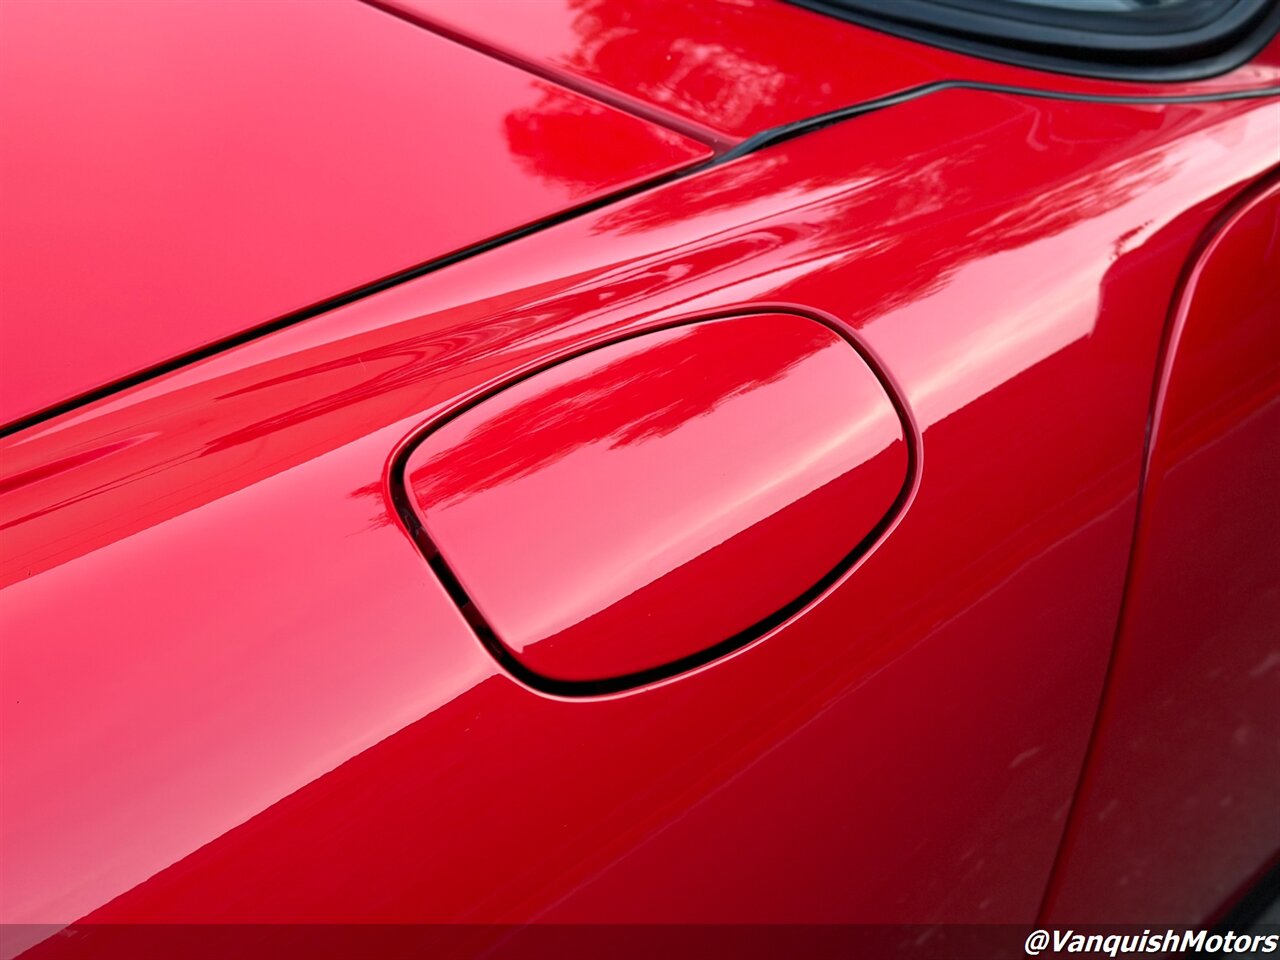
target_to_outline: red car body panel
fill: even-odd
[[[1165,613],[1152,609],[1162,571],[1157,538],[1185,532],[1198,504],[1223,502],[1223,478],[1179,466],[1205,456],[1231,468],[1252,464],[1245,439],[1214,446],[1199,408],[1264,444],[1275,405],[1274,355],[1248,354],[1271,336],[1269,298],[1246,268],[1218,277],[1216,249],[1270,263],[1272,200],[1233,210],[1275,170],[1280,98],[1124,105],[947,89],[675,179],[125,387],[0,438],[0,685],[0,905],[12,952],[37,943],[30,956],[136,955],[140,944],[101,925],[192,923],[860,922],[1029,924],[1039,916],[1075,797],[1124,604],[1115,678],[1048,915],[1097,912],[1086,831],[1110,800],[1128,729],[1147,729],[1162,708],[1119,702],[1154,669],[1164,684],[1192,683],[1164,653]],[[506,385],[594,348],[688,322],[765,311],[809,316],[848,337],[889,385],[918,447],[905,499],[877,543],[808,604],[745,645],[680,675],[605,696],[564,696],[532,688],[494,659],[413,535],[402,467],[423,436]],[[1151,913],[1199,923],[1272,859],[1277,837],[1244,827],[1274,814],[1280,786],[1264,776],[1232,796],[1240,819],[1217,835],[1231,847]],[[1240,620],[1245,646],[1223,653],[1239,709],[1274,718],[1272,687],[1242,679],[1275,649]],[[1275,590],[1274,545],[1262,533],[1230,545],[1253,590]],[[664,145],[663,171],[702,155],[685,140],[636,120],[643,142]],[[1231,543],[1244,517],[1195,533],[1206,553]],[[474,179],[456,173],[458,198],[484,197],[492,171],[477,158]],[[1194,624],[1184,619],[1194,672],[1218,669]],[[1219,352],[1212,322],[1225,306],[1243,331]],[[1209,746],[1234,729],[1211,698]],[[550,138],[547,163],[572,162],[576,143]],[[1268,474],[1259,469],[1243,509],[1259,509]],[[1160,371],[1160,420],[1148,453],[1148,424]],[[1124,599],[1136,524],[1140,535],[1130,601]],[[186,952],[226,955],[216,937]],[[915,46],[920,61],[956,57]],[[503,933],[482,928],[466,949]],[[1171,304],[1185,307],[1168,337]]]
[[[0,381],[0,424],[5,424],[378,280],[709,156],[706,146],[429,33],[363,4],[330,0],[296,3],[18,2],[0,8],[6,55],[0,59],[0,125],[4,130],[5,229],[0,235],[0,297],[8,316],[22,319],[0,326],[0,354],[13,358]]]
[[[1280,40],[1274,40],[1252,61],[1217,77],[1186,83],[1115,82],[1052,74],[949,52],[845,23],[778,0],[701,0],[695,3],[668,3],[656,0],[375,0],[378,4],[468,44],[551,75],[646,115],[675,117],[692,135],[737,141],[770,128],[931,83],[964,80],[1095,94],[1177,94],[1236,91],[1280,86]]]
[[[1252,102],[1150,108],[1074,104],[952,91],[791,142],[568,223],[239,347],[7,439],[3,462],[19,473],[55,464],[38,483],[16,483],[6,497],[5,681],[6,777],[6,879],[10,920],[582,920],[1031,920],[1038,907],[1093,718],[1127,564],[1150,384],[1178,271],[1227,195],[1266,169],[1278,105]],[[546,358],[682,317],[765,303],[799,305],[852,332],[893,378],[924,438],[915,496],[891,535],[817,605],[735,656],[667,684],[612,698],[568,702],[531,691],[503,673],[476,640],[398,521],[387,474],[397,448],[437,417]],[[967,138],[1007,160],[995,171],[955,147]],[[858,163],[836,174],[828,161],[858,143]],[[759,868],[784,855],[804,857],[804,870]],[[938,201],[963,196],[964,214]]]
[[[1132,573],[1106,704],[1048,916],[1063,922],[1173,922],[1185,917],[1211,915],[1269,866],[1264,855],[1280,851],[1280,688],[1280,513],[1275,501],[1280,487],[1280,187],[1273,185],[1236,206],[1195,263],[1173,320],[1168,355],[1159,389]]]

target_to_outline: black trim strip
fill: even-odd
[[[922,85],[872,100],[769,129],[754,135],[712,161],[712,165],[730,161],[776,143],[858,116],[910,101],[929,94],[949,90],[966,90],[1023,96],[1031,98],[1117,105],[1183,104],[1256,99],[1280,96],[1280,86],[1254,89],[1200,94],[1156,95],[1095,94],[1057,91],[977,81],[949,80]]]
[[[0,439],[103,398],[319,315],[341,307],[474,256],[680,178],[711,164],[710,158],[635,184],[479,242],[356,288],[147,368],[1,426]]]
[[[590,345],[556,357],[482,392],[446,415],[434,421],[400,449],[390,465],[389,482],[391,498],[402,523],[484,647],[514,679],[535,690],[554,695],[577,698],[608,695],[669,679],[714,661],[758,639],[801,612],[844,576],[880,539],[904,509],[915,487],[920,459],[914,420],[879,363],[849,332],[819,316],[792,309],[763,307],[708,314],[636,331],[622,337]],[[545,676],[528,668],[506,647],[469,596],[420,521],[407,486],[407,464],[414,451],[436,430],[497,394],[554,367],[597,350],[657,332],[715,320],[755,314],[764,311],[796,315],[830,329],[854,350],[876,377],[898,416],[907,448],[907,463],[903,484],[884,517],[835,566],[805,592],[768,617],[742,631],[683,658],[635,673],[587,681],[568,681]]]
[[[1173,104],[1230,101],[1280,96],[1280,87],[1198,94],[1141,96],[1072,93],[974,81],[943,81],[914,87],[907,90],[762,131],[720,155],[631,186],[383,278],[173,358],[0,426],[0,439],[162,375],[408,281],[665,184],[840,122],[952,88],[1024,96],[1032,98],[1106,104]]]

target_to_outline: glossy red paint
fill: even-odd
[[[946,80],[969,80],[1081,93],[1166,94],[1253,89],[1280,85],[1280,41],[1275,40],[1249,63],[1220,76],[1192,83],[1149,83],[1100,81],[1027,69],[942,50],[840,21],[778,0],[700,0],[696,3],[637,2],[630,0],[372,0],[378,4],[461,41],[558,77],[652,115],[666,114],[702,138],[740,140],[766,129],[919,86]]]
[[[1271,865],[1280,844],[1280,626],[1280,397],[1280,188],[1273,183],[1216,230],[1188,279],[1174,324],[1159,393],[1132,576],[1117,651],[1097,738],[1047,916],[1061,923],[1195,923],[1212,916]]]
[[[0,4],[5,56],[0,57],[0,176],[5,182],[5,229],[0,232],[0,298],[8,319],[0,328],[0,425],[390,275],[706,157],[703,145],[443,39],[366,5],[329,0],[299,3],[154,2],[139,0],[42,3],[17,0]]]
[[[890,513],[909,477],[905,428],[881,383],[849,342],[824,324],[793,314],[757,314],[708,320],[647,334],[585,353],[513,385],[433,430],[407,460],[408,492],[432,553],[437,549],[498,643],[538,680],[608,682],[633,687],[625,678],[750,639],[748,632],[786,611],[855,558],[855,552]]]
[[[167,374],[0,441],[4,640],[0,907],[36,940],[73,921],[722,921],[1029,922],[1037,914],[1082,764],[1116,624],[1134,524],[1152,382],[1179,273],[1222,206],[1274,164],[1277,101],[1122,107],[948,91],[823,130],[634,197]],[[677,679],[613,697],[560,699],[528,689],[498,667],[451,602],[396,515],[391,469],[429,425],[552,359],[673,323],[722,312],[800,308],[855,336],[901,395],[923,455],[908,502],[878,548],[815,605],[735,654]],[[53,956],[93,950],[93,926],[42,951]]]

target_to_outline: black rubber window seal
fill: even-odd
[[[1103,79],[1173,82],[1202,79],[1226,72],[1250,60],[1280,29],[1280,0],[1190,0],[1186,4],[1111,12],[1023,3],[1010,0],[788,0],[795,5],[882,32],[982,58],[1046,71]]]

